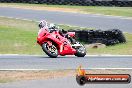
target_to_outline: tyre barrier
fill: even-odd
[[[9,3],[24,3],[39,4],[45,4],[60,5],[75,5],[90,6],[112,6],[127,7],[132,6],[132,0],[0,0],[0,2]]]
[[[100,43],[104,44],[108,46],[108,45],[112,45],[120,43],[125,43],[126,41],[126,39],[124,35],[121,30],[117,29],[113,29],[102,31],[104,30],[78,30],[80,29],[74,30],[71,29],[67,31],[71,32],[75,32],[76,34],[76,38],[77,40],[88,44],[95,43]]]

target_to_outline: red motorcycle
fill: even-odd
[[[68,55],[74,55],[78,57],[84,57],[86,54],[86,50],[84,46],[79,42],[76,41],[73,45],[71,42],[71,40],[61,35],[59,31],[58,32],[57,28],[53,27],[55,28],[52,27],[52,31],[50,26],[49,28],[49,24],[45,21],[41,21],[39,25],[40,29],[38,33],[37,42],[42,48],[43,51],[50,57],[55,58],[59,55],[63,56]],[[75,39],[75,32],[68,32],[64,35],[66,35],[70,36],[74,41]]]

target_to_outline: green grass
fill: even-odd
[[[39,54],[41,53],[41,49],[40,48],[36,43],[36,38],[38,29],[37,27],[37,23],[32,21],[32,22],[20,20],[10,19],[1,17],[0,20],[0,53],[3,54],[13,53],[14,54]]]
[[[39,50],[39,48],[36,44],[36,32],[33,32],[25,30],[20,28],[21,29],[17,28],[4,26],[0,26],[0,35],[3,37],[0,37],[0,47],[1,51],[0,52],[3,53],[16,53],[25,54],[29,54],[40,53]],[[38,52],[35,52],[36,50]],[[33,50],[34,52],[32,52]]]
[[[14,80],[8,79],[2,78],[4,79],[0,79],[0,83],[5,83],[12,82]]]
[[[88,49],[88,52],[92,54],[108,54],[121,55],[132,55],[132,34],[126,33],[125,34],[127,41],[126,43],[118,44],[117,44],[113,46],[108,46],[105,48],[92,49]]]
[[[66,5],[53,5],[39,4],[30,4],[16,3],[6,3],[2,4],[1,2],[1,5],[13,5],[15,8],[15,6],[19,6],[24,7],[24,6],[37,7],[52,7],[57,8],[55,7],[60,8],[67,8],[73,10],[74,13],[74,10],[77,10],[77,12],[84,13],[100,14],[108,15],[123,16],[132,17],[132,7],[111,7],[97,6],[80,6]]]
[[[38,30],[38,23],[34,21],[29,21],[13,19],[10,18],[0,17],[0,54],[32,54],[32,55],[36,54],[37,55],[44,54],[40,46],[36,43],[36,39]],[[88,50],[88,54],[117,54],[132,55],[132,34],[126,33],[125,34],[125,35],[127,39],[127,43],[114,45],[115,46],[107,46],[106,48],[92,49],[86,49]],[[65,29],[84,29],[86,28],[73,27],[65,25],[60,25],[60,28]]]

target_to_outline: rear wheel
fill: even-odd
[[[43,44],[42,47],[43,51],[50,57],[52,58],[56,58],[58,55],[58,51],[56,46],[51,42],[51,44],[48,44],[47,42]]]

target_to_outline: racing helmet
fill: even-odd
[[[40,29],[46,26],[47,26],[47,22],[45,20],[41,20],[43,21],[40,21],[39,25],[38,25]]]
[[[50,23],[49,25],[49,29],[60,29],[58,28],[60,27],[55,24],[54,23]]]

